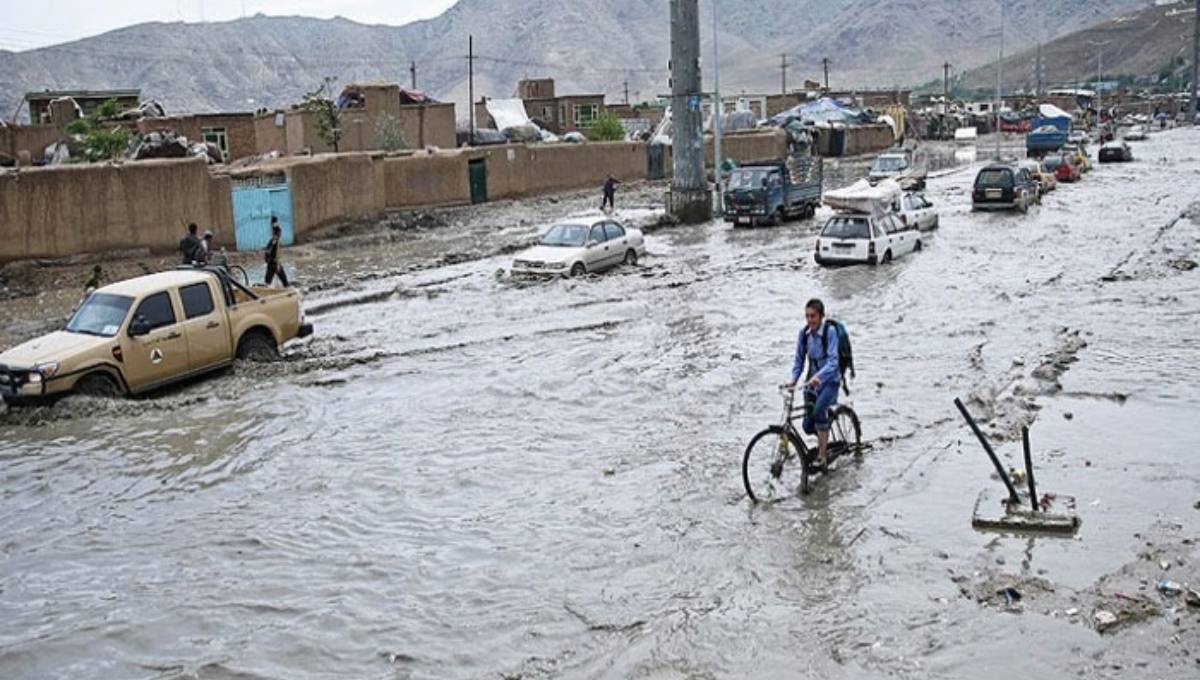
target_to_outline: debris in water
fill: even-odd
[[[1106,610],[1097,610],[1093,616],[1094,623],[1098,632],[1103,632],[1117,625],[1119,620],[1115,614]]]
[[[1159,564],[1160,568],[1164,571],[1170,570],[1171,565],[1170,561],[1165,560],[1161,560]]]
[[[1200,608],[1200,590],[1194,589],[1188,589],[1186,594],[1185,601],[1188,606]]]
[[[1068,420],[1072,420],[1074,416],[1072,412],[1064,412],[1063,415],[1064,419]]]
[[[1178,595],[1183,592],[1183,587],[1178,583],[1174,581],[1163,579],[1158,582],[1157,587],[1158,591],[1164,595],[1173,597]]]
[[[1169,266],[1179,271],[1190,271],[1196,269],[1198,265],[1197,262],[1187,258],[1180,258],[1169,262]]]

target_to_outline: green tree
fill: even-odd
[[[616,115],[609,112],[605,112],[598,116],[585,130],[586,137],[592,141],[622,141],[626,139],[625,129]]]
[[[339,142],[343,134],[341,126],[341,112],[334,101],[332,95],[333,77],[326,77],[318,87],[311,92],[305,94],[300,105],[301,110],[310,111],[316,114],[318,125],[318,135],[327,145],[332,146],[336,153],[339,149]]]
[[[127,128],[109,123],[120,115],[120,107],[118,101],[114,98],[106,101],[86,116],[73,121],[66,127],[66,131],[73,139],[68,143],[72,159],[81,162],[92,162],[115,159],[124,155],[129,149],[133,134]]]

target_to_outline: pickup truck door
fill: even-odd
[[[218,366],[229,361],[232,356],[232,341],[223,299],[214,288],[215,281],[207,281],[179,288],[179,295],[185,319],[181,325],[187,341],[190,371],[198,371]]]
[[[146,296],[136,307],[130,321],[143,319],[150,330],[148,334],[136,337],[130,336],[128,326],[125,333],[123,371],[130,389],[135,392],[168,382],[189,372],[189,362],[187,342],[180,323],[176,305],[170,291],[162,291]]]

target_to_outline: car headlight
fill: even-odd
[[[40,375],[41,378],[48,379],[52,378],[58,373],[60,365],[59,362],[47,362],[36,365],[36,373]]]

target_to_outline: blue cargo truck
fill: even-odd
[[[736,225],[755,226],[764,224],[777,225],[788,219],[812,217],[821,203],[823,182],[822,158],[817,157],[793,157],[786,160],[758,161],[741,165],[731,172],[723,198],[725,221]]]
[[[1032,130],[1027,136],[1026,147],[1028,157],[1039,158],[1049,153],[1057,152],[1067,144],[1070,130],[1071,119],[1067,117],[1039,117],[1034,120]]]

